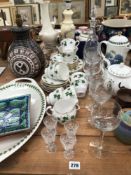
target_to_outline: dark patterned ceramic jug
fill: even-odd
[[[11,69],[14,74],[18,77],[35,77],[40,71],[43,66],[44,68],[45,62],[45,60],[44,55],[41,49],[37,43],[31,38],[30,33],[30,29],[27,27],[22,26],[20,27],[13,27],[11,30],[14,36],[14,39],[12,43],[9,48],[8,53],[8,61]]]

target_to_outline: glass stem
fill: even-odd
[[[97,158],[101,158],[102,152],[103,147],[104,139],[105,132],[101,131],[100,135],[100,139],[99,144],[97,150]]]

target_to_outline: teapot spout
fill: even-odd
[[[127,54],[131,49],[131,44],[130,44],[126,47],[127,49]]]

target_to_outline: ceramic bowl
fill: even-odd
[[[80,108],[74,99],[62,99],[58,101],[54,104],[53,108],[52,106],[48,106],[46,110],[47,115],[52,116],[60,123],[63,124],[68,121],[74,119],[76,116],[77,110],[80,109]]]
[[[110,20],[106,20],[102,22],[103,28],[101,29],[104,29],[100,32],[99,37],[99,41],[106,40],[107,40],[112,36],[116,35],[116,33],[121,32],[122,32],[122,35],[126,36],[130,41],[131,31],[131,20],[123,19],[108,19]]]
[[[126,144],[131,145],[131,110],[128,111],[123,114],[122,120],[119,126],[114,132],[116,137],[122,142]]]

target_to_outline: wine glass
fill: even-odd
[[[77,122],[73,120],[69,120],[71,121],[67,121],[64,125],[64,127],[68,136],[71,137],[75,135],[76,135],[77,129],[78,131],[79,126],[78,122]]]
[[[56,130],[52,130],[52,132],[49,131],[51,130],[48,130],[45,126],[41,131],[41,135],[47,145],[49,153],[50,152],[55,152],[56,150],[55,138],[56,134]]]
[[[60,140],[65,150],[64,152],[64,156],[66,159],[70,159],[74,158],[74,149],[73,151],[74,146],[76,143],[76,136],[74,135],[71,136],[73,137],[69,137],[66,133],[62,133],[64,134],[60,135]]]
[[[90,142],[89,146],[94,152],[97,158],[102,158],[102,154],[104,150],[104,149],[103,145],[105,132],[112,131],[116,129],[119,125],[121,120],[121,113],[122,113],[120,105],[113,99],[111,99],[102,104],[101,108],[95,108],[92,113],[92,121],[94,126],[101,131],[100,138],[100,140],[98,141],[95,140],[95,141]]]

